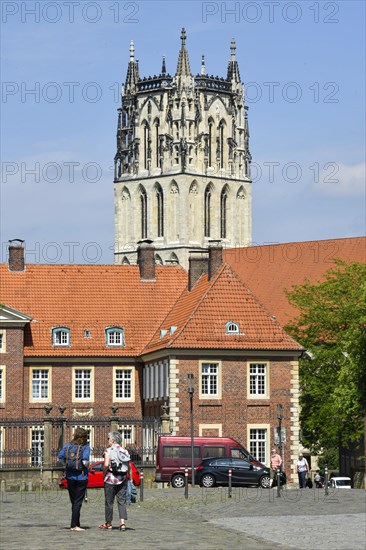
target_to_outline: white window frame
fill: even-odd
[[[135,402],[135,366],[113,366],[113,402]],[[131,371],[130,385],[131,383],[131,393],[130,397],[117,397],[117,377],[118,371]]]
[[[268,466],[270,459],[269,460],[270,454],[270,424],[247,424],[247,440],[248,444],[247,447],[250,453],[256,458]],[[264,442],[264,445],[262,445],[264,452],[264,460],[260,460],[260,456],[256,450],[253,450],[251,435],[251,430],[264,430],[265,434],[265,439],[259,439],[257,438],[253,441],[257,443]]]
[[[43,462],[42,458],[44,458],[44,426],[38,426],[34,425],[36,426],[31,426],[29,430],[29,438],[30,446],[29,444],[30,452],[30,458],[29,458],[31,466],[36,467],[37,467],[41,466]],[[37,443],[40,444],[40,447],[43,451],[41,456],[40,458],[37,454],[37,459],[35,464],[33,461],[33,443]],[[38,441],[33,441],[33,436],[34,432],[38,432],[41,436]]]
[[[4,329],[0,329],[0,353],[6,353],[6,330]]]
[[[222,365],[221,361],[213,360],[210,359],[206,360],[199,360],[199,399],[214,400],[221,400],[222,396]],[[203,393],[203,381],[206,376],[203,372],[204,365],[217,365],[217,374],[211,373],[207,376],[210,378],[216,376],[216,381],[217,389],[216,393]]]
[[[45,366],[35,366],[30,368],[29,373],[29,403],[47,403],[52,402],[52,368],[49,366]],[[37,371],[47,371],[47,397],[33,397],[33,390],[34,372]],[[40,383],[40,388],[42,385],[42,379],[43,378],[39,379]]]
[[[240,332],[239,325],[236,323],[232,321],[226,323],[226,334],[240,334]]]
[[[6,399],[6,366],[4,365],[0,365],[0,374],[1,372],[0,381],[0,404],[1,404],[5,403]]]
[[[52,332],[52,345],[55,347],[70,347],[71,345],[70,333],[70,329],[67,327],[53,327]],[[60,336],[60,341],[58,342],[57,343],[56,339],[59,334]]]
[[[270,377],[270,370],[268,361],[248,361],[247,366],[247,398],[252,400],[255,399],[269,399]],[[251,393],[252,381],[254,378],[257,391],[258,389],[258,382],[260,377],[264,377],[264,393]],[[258,372],[256,373],[251,373],[251,367],[255,366],[264,366],[264,374]]]
[[[124,339],[124,331],[123,327],[120,327],[114,326],[112,327],[107,327],[105,330],[105,338],[107,347],[124,347],[125,344]],[[120,341],[114,341],[112,340],[117,340],[117,336],[118,336]]]
[[[118,432],[121,434],[122,438],[122,445],[131,447],[130,446],[134,445],[135,437],[135,432],[134,427],[133,425],[125,424],[122,424],[118,425]],[[130,437],[128,438],[125,437],[127,431],[131,432],[130,433]]]
[[[90,402],[94,402],[94,366],[74,366],[72,369],[72,401],[80,403],[81,402],[87,403]],[[80,380],[77,376],[77,371],[90,371],[90,396],[86,397],[76,397],[76,382]],[[82,381],[87,381],[87,379],[83,377]],[[84,384],[81,385],[84,386]]]

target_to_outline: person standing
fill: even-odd
[[[307,473],[309,473],[309,467],[308,463],[306,459],[303,455],[304,454],[300,452],[297,459],[295,464],[297,473],[298,473],[299,485],[300,489],[305,488],[306,488],[306,483]]]
[[[90,455],[90,447],[87,443],[88,436],[87,431],[81,428],[76,428],[73,438],[70,442],[65,445],[58,455],[58,459],[62,461],[66,467],[66,476],[69,495],[72,507],[70,531],[86,531],[80,525],[80,517],[81,507],[85,496],[88,479],[88,470]]]
[[[108,439],[109,445],[104,454],[104,465],[103,469],[104,481],[105,503],[105,522],[98,527],[101,529],[112,529],[113,511],[113,507],[115,496],[117,500],[120,522],[119,527],[120,531],[126,531],[125,521],[127,520],[126,495],[130,457],[128,451],[121,446],[122,438],[120,433],[115,431],[108,434]],[[114,468],[113,463],[118,460],[122,463],[121,471],[116,472]]]
[[[272,480],[272,487],[276,486],[278,481],[277,476],[277,469],[281,467],[282,463],[282,459],[280,455],[277,452],[275,448],[273,448],[271,452],[270,466],[271,472],[270,472]]]
[[[316,486],[316,488],[321,488],[323,487],[319,470],[317,470],[316,475],[315,473],[314,479]]]

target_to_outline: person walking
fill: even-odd
[[[306,488],[306,483],[307,473],[309,473],[309,467],[308,463],[306,459],[303,455],[304,454],[300,452],[297,459],[295,464],[296,470],[298,474],[299,484],[300,489],[305,488]]]
[[[103,469],[104,481],[105,503],[105,522],[98,527],[101,529],[112,529],[113,511],[113,507],[115,496],[117,500],[120,524],[119,527],[120,531],[126,531],[127,510],[126,505],[126,494],[130,457],[128,451],[121,446],[122,438],[120,433],[115,431],[108,434],[108,441],[109,445],[104,454],[104,465]]]
[[[58,459],[61,460],[66,467],[66,473],[67,485],[72,508],[70,531],[86,531],[80,525],[80,517],[81,507],[85,496],[88,479],[88,470],[90,455],[90,447],[87,443],[88,434],[87,431],[81,428],[76,428],[73,438],[70,442],[65,445],[58,455]]]
[[[275,448],[273,448],[271,452],[270,465],[270,474],[273,481],[272,482],[272,488],[276,486],[277,486],[278,481],[277,476],[277,469],[281,467],[282,463],[282,459],[280,455],[277,452]]]

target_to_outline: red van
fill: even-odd
[[[188,466],[188,481],[191,482],[191,437],[160,436],[158,443],[155,482],[169,482],[175,488],[180,488],[185,486],[185,475],[184,470]],[[255,465],[263,467],[263,464],[254,459],[246,449],[234,439],[221,437],[194,437],[194,464],[196,468],[204,458],[210,458],[221,457],[234,458],[243,458]]]

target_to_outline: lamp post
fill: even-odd
[[[282,464],[284,460],[284,452],[282,438],[282,418],[283,416],[282,411],[283,407],[282,404],[277,404],[277,409],[278,427],[278,431],[280,449],[280,453],[282,460]]]
[[[188,390],[190,401],[190,421],[191,443],[191,477],[192,479],[191,484],[194,489],[195,486],[194,463],[194,435],[193,412],[193,397],[194,393],[193,380],[193,374],[188,374],[189,385]]]

